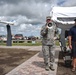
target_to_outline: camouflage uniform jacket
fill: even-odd
[[[42,26],[40,34],[41,34],[42,38],[42,44],[45,45],[54,45],[55,43],[54,36],[55,38],[55,33],[57,30],[56,24],[53,22],[52,23],[52,28],[51,29],[47,29],[46,26],[48,24],[46,24],[43,26]]]

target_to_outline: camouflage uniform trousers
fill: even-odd
[[[48,45],[44,45],[43,44],[42,49],[44,60],[45,66],[46,64],[50,65],[54,65],[55,61],[55,46],[54,45],[46,46]]]

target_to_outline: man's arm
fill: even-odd
[[[44,25],[41,29],[40,35],[41,34],[43,36],[45,36],[46,35],[48,30],[46,26],[44,28]]]
[[[68,36],[69,48],[72,49],[72,40],[71,42],[72,37],[70,36]]]

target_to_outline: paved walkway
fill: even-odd
[[[41,47],[43,46],[0,46],[0,48],[14,48],[21,49],[25,49],[35,51],[41,51]]]
[[[60,48],[58,47],[56,47],[55,51],[56,49],[56,53],[55,56],[56,54],[55,61],[55,66],[54,64],[55,68],[55,71],[50,71],[52,70],[46,71],[44,66],[42,53],[41,50],[41,46],[37,46],[33,47],[32,48],[30,47],[29,49],[35,49],[33,50],[37,49],[38,51],[38,48],[40,52],[35,55],[31,58],[17,67],[5,75],[56,75],[57,69],[58,55]]]

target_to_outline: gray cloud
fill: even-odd
[[[13,34],[16,33],[21,33],[25,34],[26,31],[28,35],[29,33],[30,35],[29,31],[31,30],[33,34],[34,31],[36,35],[36,32],[39,36],[39,30],[41,27],[45,22],[46,16],[50,15],[50,12],[53,6],[76,6],[76,0],[70,1],[72,0],[0,0],[0,19],[2,20],[11,21],[15,21],[15,26],[13,26],[11,27]],[[0,26],[1,27],[3,27],[5,28],[5,26],[1,25]],[[1,32],[1,33],[4,31],[1,31],[3,29],[1,28],[0,33]],[[33,28],[30,28],[30,24],[32,27]]]
[[[68,0],[66,1],[65,2],[64,4],[63,2],[63,6],[76,6],[76,0]]]
[[[17,4],[23,1],[24,0],[0,0],[0,5],[9,4]]]

